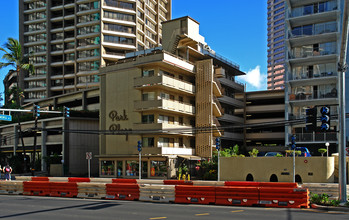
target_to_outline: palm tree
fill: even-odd
[[[29,63],[29,61],[28,57],[23,55],[22,50],[22,48],[18,40],[17,40],[13,38],[8,38],[8,40],[4,45],[3,47],[0,47],[0,51],[4,51],[4,55],[0,58],[6,62],[0,62],[0,69],[11,66],[14,67],[17,74],[17,95],[16,93],[17,104],[20,105],[20,99],[18,91],[19,85],[19,75],[21,70],[26,70],[33,74],[34,70],[34,66],[33,65]]]
[[[19,106],[21,105],[20,101],[19,82],[19,75],[21,70],[26,70],[33,74],[34,70],[34,66],[33,65],[29,63],[29,61],[28,57],[23,55],[22,50],[22,48],[18,40],[17,40],[13,38],[8,38],[8,40],[4,45],[4,47],[0,47],[0,51],[4,52],[3,56],[0,58],[6,62],[0,62],[0,69],[11,66],[14,67],[17,74],[17,88],[15,94],[17,105]],[[18,115],[18,122],[22,144],[23,148],[24,160],[24,169],[26,172],[26,158],[25,160],[26,153],[21,130],[21,126],[20,121]]]

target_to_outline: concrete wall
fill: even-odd
[[[272,175],[275,174],[279,182],[293,182],[293,158],[291,157],[251,157],[234,157],[230,158],[220,158],[221,172],[221,181],[245,181],[248,174],[252,174],[254,182],[255,181],[269,182]],[[334,157],[296,157],[296,175],[299,175],[304,183],[334,183]]]

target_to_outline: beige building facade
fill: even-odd
[[[224,111],[217,97],[224,97],[223,90],[218,78],[222,77],[222,73],[239,75],[243,74],[236,65],[218,60],[214,51],[210,50],[203,38],[199,33],[199,23],[188,16],[163,23],[163,48],[158,48],[127,54],[125,59],[118,61],[116,65],[111,65],[101,69],[100,106],[100,130],[106,130],[105,135],[100,135],[100,176],[133,177],[139,177],[137,142],[142,141],[142,176],[149,178],[171,178],[176,176],[176,167],[178,167],[178,158],[192,160],[211,157],[214,149],[214,139],[224,135],[218,119],[224,115]],[[232,98],[237,104],[241,102]]]

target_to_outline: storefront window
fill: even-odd
[[[102,161],[101,166],[101,175],[103,175],[114,176],[115,174],[115,161]]]
[[[126,176],[138,176],[138,161],[126,161]]]
[[[149,176],[154,177],[165,177],[167,176],[167,172],[166,161],[151,161],[151,171],[150,169],[151,175]]]
[[[123,165],[122,167],[123,163],[122,161],[118,161],[117,164],[117,177],[119,177],[123,175]]]

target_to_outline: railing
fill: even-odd
[[[229,64],[239,70],[240,69],[239,65],[224,57],[211,50],[209,50],[205,48],[204,48],[202,52],[204,53],[202,54],[208,55],[217,59],[224,62]]]
[[[324,4],[324,8],[322,11],[319,7],[318,12],[314,12],[313,8],[310,8],[313,10],[305,10],[305,7],[300,7],[292,9],[292,10],[289,14],[289,16],[290,18],[295,17],[304,16],[308,15],[315,14],[337,10],[337,1],[336,0],[323,3],[326,4],[326,8]]]
[[[336,48],[332,48],[332,50],[324,51],[304,51],[293,53],[289,53],[289,59],[302,58],[312,57],[319,56],[327,55],[336,54]],[[321,47],[320,50],[322,49]]]
[[[215,95],[213,99],[214,103],[216,103],[217,106],[222,114],[224,114],[224,110],[221,105],[217,97]]]
[[[308,28],[301,28],[298,30],[289,31],[288,33],[288,37],[291,38],[295,38],[300,37],[317,35],[327,33],[337,32],[337,24],[335,23],[332,23],[328,24],[318,24],[314,26],[312,26]]]
[[[308,92],[302,92],[295,94],[290,94],[289,100],[291,101],[296,100],[308,100],[319,99],[334,98],[338,98],[337,90],[335,88],[335,90],[328,92],[323,92],[315,93],[311,92],[307,93]]]
[[[214,78],[214,81],[217,85],[221,92],[223,91],[223,89],[221,83],[216,79],[218,78]]]
[[[328,77],[337,76],[337,72],[335,71],[323,71],[325,72],[317,73],[302,73],[291,75],[289,75],[289,80],[311,79],[315,78]]]
[[[310,133],[297,133],[295,134],[296,138],[296,142],[320,142],[333,141],[337,141],[337,133],[335,132],[325,132],[323,133],[314,133],[316,134]]]

